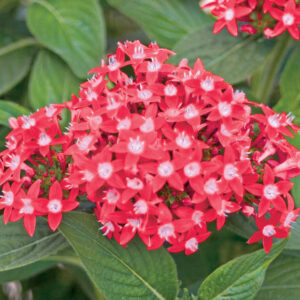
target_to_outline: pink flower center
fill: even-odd
[[[128,144],[128,149],[131,153],[136,154],[141,154],[144,150],[144,146],[145,142],[140,140],[140,139],[139,135],[136,139],[130,138],[130,140]]]
[[[34,118],[31,118],[27,116],[24,116],[22,119],[23,123],[22,128],[24,129],[28,129],[36,125],[36,122]]]
[[[201,227],[201,224],[203,220],[204,213],[201,211],[197,210],[193,212],[192,219],[195,223]]]
[[[110,232],[114,232],[114,228],[115,229],[113,224],[111,223],[113,222],[108,221],[110,222],[105,222],[101,228],[100,226],[100,230],[103,230],[104,234],[103,232],[103,236],[105,236],[109,234]]]
[[[138,229],[140,228],[141,224],[141,220],[139,219],[127,219],[127,225],[128,225],[134,228],[133,229],[133,230]]]
[[[19,155],[11,155],[11,161],[6,163],[6,164],[12,171],[16,170],[19,166],[21,162],[21,159]]]
[[[204,190],[207,194],[212,195],[216,193],[217,191],[218,193],[218,189],[216,181],[214,178],[210,178],[212,179],[207,180],[204,186]]]
[[[200,173],[201,167],[199,163],[197,162],[191,162],[187,164],[184,168],[184,173],[187,177],[191,178],[199,175]]]
[[[279,116],[278,114],[274,114],[274,115],[268,117],[268,122],[271,127],[276,128],[280,127],[280,121]]]
[[[98,171],[97,169],[99,177],[103,179],[109,179],[113,172],[113,167],[111,163],[105,162],[103,163],[99,163],[98,166]]]
[[[175,238],[176,237],[174,228],[173,224],[169,223],[170,224],[165,224],[160,226],[158,229],[158,234],[160,237],[160,238],[168,241],[168,238],[172,236],[173,237]]]
[[[52,200],[50,200],[47,207],[48,207],[49,212],[53,213],[57,213],[61,212],[62,209],[62,205],[60,200],[56,199]]]
[[[86,136],[80,140],[79,138],[77,141],[77,147],[80,149],[78,150],[84,151],[88,150],[89,147],[91,142],[92,142],[93,138],[93,137],[89,135],[90,136]]]
[[[45,107],[46,112],[46,116],[50,118],[54,115],[57,110],[51,103],[48,107]]]
[[[262,231],[262,234],[267,237],[272,237],[276,232],[275,227],[272,225],[268,225],[264,226],[264,227]]]
[[[136,215],[137,214],[146,214],[148,210],[148,206],[145,200],[141,199],[139,200],[135,203],[134,204],[134,209],[133,209]]]
[[[153,62],[148,62],[148,72],[156,72],[161,68],[161,64],[156,60],[151,61]]]
[[[275,199],[278,195],[279,194],[277,186],[272,184],[268,184],[270,185],[265,186],[263,192],[264,196],[269,200],[271,200]]]
[[[0,202],[0,203],[5,205],[10,206],[13,204],[14,200],[14,195],[12,191],[3,191],[4,197],[3,196],[3,201]]]
[[[91,102],[95,100],[97,100],[98,97],[97,92],[96,94],[93,90],[92,91],[89,87],[86,93],[86,97],[89,102]]]
[[[231,106],[231,105],[225,102],[220,102],[218,105],[218,109],[220,114],[224,117],[226,117],[230,116],[232,111]]]
[[[114,110],[118,108],[121,104],[114,99],[112,96],[111,98],[107,98],[107,103],[108,103],[106,107],[107,110]]]
[[[297,216],[298,215],[293,214],[295,213],[291,211],[291,212],[288,213],[284,221],[284,222],[283,226],[286,227],[291,227],[291,223],[294,221]]]
[[[223,175],[224,173],[224,178],[227,180],[231,180],[237,176],[237,169],[234,165],[230,164],[227,164],[224,169]]]
[[[133,58],[136,59],[143,59],[145,56],[144,50],[142,46],[137,46],[139,47],[134,47],[134,53],[132,55]]]
[[[282,21],[285,26],[289,26],[293,25],[295,21],[295,17],[291,14],[289,13],[285,13],[284,15],[283,13],[282,20]]]
[[[174,171],[174,167],[172,163],[168,161],[165,162],[161,163],[160,163],[157,170],[158,170],[158,174],[162,177],[169,177]]]
[[[194,238],[191,238],[185,242],[185,248],[191,250],[193,252],[197,251],[198,249],[198,243],[197,239],[193,237]]]
[[[82,180],[84,180],[90,182],[94,179],[94,174],[88,170],[81,170],[80,172],[83,176],[82,175]]]
[[[120,67],[120,63],[117,61],[115,56],[110,56],[108,59],[109,63],[108,67],[110,71],[113,71],[119,68]]]

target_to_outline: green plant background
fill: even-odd
[[[140,39],[144,44],[154,40],[161,46],[174,50],[178,55],[170,60],[174,63],[187,57],[192,64],[198,56],[202,59],[206,68],[222,76],[236,88],[244,91],[251,100],[268,104],[278,111],[291,111],[296,117],[295,122],[300,125],[300,45],[286,34],[272,40],[244,35],[234,38],[224,31],[216,36],[212,34],[213,19],[202,12],[196,0],[0,0],[0,149],[4,149],[5,135],[9,132],[8,118],[28,113],[50,103],[68,101],[72,93],[78,93],[80,83],[86,80],[87,71],[100,63],[101,58],[115,50],[118,41]],[[5,227],[0,221],[0,279],[3,289],[0,293],[0,299],[8,299],[7,292],[15,287],[20,299],[51,300],[118,299],[176,299],[259,300],[300,300],[300,220],[295,225],[289,240],[275,245],[269,255],[265,254],[260,245],[249,246],[245,242],[255,230],[254,224],[240,215],[230,217],[224,229],[219,232],[212,226],[214,233],[210,239],[201,245],[198,252],[190,256],[182,254],[170,254],[164,249],[148,252],[139,240],[135,240],[125,249],[101,236],[95,218],[85,212],[73,212],[65,216],[59,232],[51,233],[44,220],[40,220],[33,240],[27,236],[21,223],[12,223]],[[300,206],[300,178],[295,178],[293,192],[297,205]],[[300,149],[300,136],[290,141]],[[88,207],[82,206],[84,211],[89,211]]]

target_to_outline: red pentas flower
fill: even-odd
[[[292,116],[286,113],[278,114],[263,104],[251,103],[243,92],[237,91],[221,77],[206,71],[199,58],[191,68],[185,59],[176,66],[165,63],[173,51],[160,48],[157,44],[143,45],[138,41],[118,43],[116,54],[108,56],[108,64],[103,59],[100,66],[92,70],[93,77],[81,85],[79,97],[73,95],[70,101],[40,109],[32,115],[9,119],[12,130],[6,138],[7,149],[0,153],[0,182],[2,189],[0,207],[3,211],[4,223],[17,221],[22,218],[28,234],[33,236],[37,216],[46,216],[50,229],[54,231],[59,227],[64,213],[76,209],[81,201],[90,201],[82,206],[89,206],[101,224],[100,229],[107,238],[114,238],[124,248],[137,234],[149,249],[156,249],[167,243],[170,252],[185,251],[186,255],[194,253],[202,242],[209,238],[208,223],[215,222],[218,230],[222,228],[230,215],[238,212],[255,219],[259,230],[250,238],[249,243],[263,239],[265,250],[269,251],[274,238],[283,238],[288,236],[292,223],[297,219],[300,209],[295,207],[290,191],[292,187],[291,178],[300,174],[300,151],[288,143],[284,136],[292,137],[300,128],[292,123]],[[222,18],[222,22],[236,34],[236,19],[243,18],[248,11],[256,8],[256,1],[215,1],[212,8]],[[62,130],[59,120],[63,109],[70,111],[71,121],[66,130]],[[262,114],[251,114],[251,105],[262,108]],[[263,9],[270,11],[282,2],[275,1]],[[125,73],[125,66],[131,66],[131,76]]]
[[[226,26],[231,35],[238,36],[238,25],[237,21],[241,22],[240,31],[242,32],[246,32],[252,35],[258,33],[258,34],[263,32],[267,38],[275,37],[287,30],[294,39],[299,40],[300,38],[300,32],[299,28],[300,22],[300,3],[297,4],[295,0],[266,0],[262,1],[258,0],[227,0],[221,1],[217,0],[207,1],[200,1],[201,8],[210,13],[217,18],[214,26],[213,33],[218,33]]]

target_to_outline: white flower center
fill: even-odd
[[[234,10],[232,9],[227,9],[225,12],[224,17],[226,21],[230,21],[234,19]]]
[[[225,102],[220,102],[218,105],[218,109],[220,114],[225,117],[228,117],[231,113],[232,112],[231,105]]]
[[[100,76],[97,78],[95,75],[92,79],[88,80],[89,82],[92,86],[94,88],[96,87],[102,82],[103,78],[104,77]]]
[[[276,232],[275,227],[272,225],[268,225],[264,226],[264,227],[262,231],[263,235],[267,237],[272,237]]]
[[[134,228],[132,229],[136,229],[140,228],[141,222],[139,219],[127,219],[127,225],[131,225],[130,226]]]
[[[237,169],[234,165],[230,164],[227,164],[224,169],[223,175],[224,173],[224,178],[227,180],[231,180],[237,176]]]
[[[201,167],[199,163],[197,162],[191,162],[187,164],[184,168],[184,173],[187,177],[191,178],[199,175],[200,173]]]
[[[142,181],[138,178],[134,178],[132,179],[126,178],[127,182],[127,187],[128,187],[134,190],[142,190],[144,187],[144,185]]]
[[[158,170],[159,175],[162,177],[169,177],[174,171],[174,167],[172,163],[168,161],[165,162],[161,163],[160,163],[157,170]]]
[[[268,123],[269,123],[271,127],[276,128],[278,128],[280,125],[280,121],[279,116],[278,114],[274,114],[274,115],[268,117]]]
[[[156,72],[161,68],[161,64],[157,61],[153,60],[155,61],[149,62],[148,63],[148,72]]]
[[[191,238],[185,242],[185,248],[191,250],[193,252],[197,251],[198,249],[198,243],[197,239],[193,237],[194,238]]]
[[[104,233],[103,232],[103,236],[105,236],[109,234],[110,232],[114,232],[114,228],[115,229],[113,224],[111,223],[113,222],[108,221],[110,222],[105,222],[101,228],[100,226],[101,231],[102,229]]]
[[[27,116],[24,116],[22,119],[23,123],[22,128],[24,129],[28,129],[36,125],[36,122],[34,118],[31,118]]]
[[[218,193],[218,189],[216,181],[214,178],[210,178],[212,179],[207,180],[204,186],[204,190],[207,194],[212,195],[216,193],[217,191]]]
[[[186,132],[181,132],[181,134],[180,132],[176,138],[176,144],[180,147],[184,149],[188,149],[191,146],[192,142],[190,136],[185,133]]]
[[[77,147],[78,145],[79,150],[84,151],[85,151],[89,148],[90,144],[93,139],[93,137],[91,136],[85,136],[82,140],[78,139],[77,142]]]
[[[152,97],[152,92],[148,90],[141,90],[139,91],[138,92],[138,98],[142,99],[143,100],[147,100]]]
[[[265,186],[263,192],[264,196],[268,199],[271,200],[275,199],[278,195],[279,194],[277,186],[272,184],[268,184],[270,185]]]
[[[57,213],[61,212],[62,209],[62,205],[60,200],[56,199],[52,200],[50,200],[47,207],[48,207],[49,212],[53,213]]]
[[[109,179],[113,172],[113,167],[111,163],[105,162],[103,163],[99,163],[98,166],[98,174],[100,178],[105,179]]]
[[[282,20],[282,21],[285,26],[289,26],[293,25],[295,21],[295,17],[291,14],[289,13],[285,13],[284,15],[283,13]]]
[[[168,241],[168,238],[172,236],[175,238],[176,237],[173,224],[169,223],[170,224],[165,224],[160,226],[158,229],[158,235],[161,236],[159,237]]]
[[[228,130],[225,126],[224,124],[221,124],[220,130],[221,134],[227,137],[233,136],[232,135],[230,131],[228,131]]]
[[[45,133],[41,133],[39,137],[38,144],[41,146],[46,146],[50,144],[51,142],[51,138]]]
[[[214,90],[214,81],[213,79],[209,77],[210,78],[207,78],[203,81],[201,81],[201,88],[207,92]]]
[[[128,149],[131,153],[136,154],[141,154],[144,150],[144,148],[145,142],[140,140],[140,139],[139,135],[136,139],[130,138],[130,140],[128,144]]]
[[[19,166],[21,162],[21,159],[19,155],[12,155],[11,157],[11,161],[9,162],[7,162],[7,166],[13,171],[17,169]]]
[[[142,46],[139,46],[134,48],[134,53],[132,55],[133,58],[136,59],[143,59],[145,57],[144,50]]]
[[[194,105],[191,104],[189,105],[185,108],[185,112],[184,115],[185,119],[191,119],[198,116],[199,114],[198,110],[196,109]]]
[[[107,103],[108,103],[106,108],[108,109],[106,110],[113,110],[117,109],[120,105],[120,103],[116,101],[112,96],[111,98],[107,98]]]
[[[23,202],[24,206],[20,209],[20,213],[28,214],[32,214],[34,211],[34,209],[32,205],[31,206],[32,200],[29,198],[22,198],[21,201]]]
[[[131,123],[131,121],[128,117],[124,119],[119,121],[118,125],[117,126],[117,130],[126,130],[130,129]]]
[[[148,210],[148,206],[145,200],[141,199],[139,200],[135,203],[134,204],[134,209],[133,209],[136,215],[137,214],[146,214]]]
[[[120,64],[116,59],[116,57],[114,56],[110,56],[108,59],[109,63],[108,67],[110,71],[113,71],[119,68]]]
[[[140,130],[143,132],[145,132],[145,133],[154,131],[155,127],[154,123],[152,118],[146,118],[144,123],[140,126]]]
[[[291,224],[297,216],[298,215],[295,215],[292,211],[290,212],[289,212],[284,221],[284,222],[283,226],[286,227],[291,227]]]
[[[86,97],[89,102],[91,102],[95,100],[97,100],[98,95],[92,90],[89,88],[88,89],[86,93]]]
[[[46,116],[50,118],[54,115],[57,110],[51,103],[49,106],[45,108],[46,112]]]
[[[196,210],[196,211],[193,212],[192,219],[195,223],[201,227],[200,224],[201,224],[203,220],[202,220],[204,213],[201,211]]]
[[[168,96],[175,96],[177,93],[177,89],[174,85],[170,84],[169,84],[165,86],[164,91],[165,95]]]
[[[121,196],[118,190],[113,188],[109,189],[106,193],[106,198],[109,204],[114,204],[119,200]]]
[[[4,205],[11,206],[13,204],[14,200],[14,195],[12,191],[10,191],[4,192],[3,190],[4,198],[3,196],[3,201],[1,201],[1,204],[6,204]]]
[[[94,174],[88,170],[82,170],[79,172],[83,174],[82,180],[84,180],[90,182],[94,179]]]

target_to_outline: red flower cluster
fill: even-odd
[[[300,33],[299,29],[300,21],[300,4],[296,4],[296,0],[266,0],[262,1],[256,0],[203,0],[201,7],[203,9],[208,9],[218,19],[215,24],[213,31],[215,34],[221,31],[226,26],[228,30],[232,35],[237,36],[238,34],[237,20],[242,23],[240,30],[247,33],[252,34],[263,32],[267,38],[271,38],[280,35],[287,30],[294,39],[300,40]],[[269,26],[274,27],[272,30]]]
[[[216,220],[218,231],[222,228],[228,215],[239,211],[256,219],[259,230],[248,242],[263,240],[266,251],[270,250],[272,237],[283,238],[287,236],[292,222],[296,220],[299,213],[289,192],[292,187],[289,179],[300,173],[300,152],[286,141],[284,135],[292,137],[291,129],[296,133],[299,128],[292,123],[292,116],[285,113],[278,114],[264,105],[250,102],[243,92],[236,91],[220,77],[206,71],[199,58],[192,69],[183,59],[177,67],[165,62],[173,52],[159,48],[156,44],[142,45],[139,41],[119,43],[116,53],[108,57],[108,65],[103,61],[100,65],[89,72],[95,75],[81,86],[79,97],[73,96],[71,100],[63,104],[54,104],[39,110],[33,115],[9,119],[12,130],[7,137],[7,149],[0,154],[0,183],[3,193],[0,206],[4,211],[4,223],[24,218],[25,229],[33,236],[36,216],[47,215],[50,228],[55,231],[61,220],[62,213],[77,208],[77,195],[84,196],[95,205],[95,212],[105,236],[113,237],[124,247],[137,233],[149,249],[160,248],[166,241],[171,246],[167,249],[172,252],[184,251],[189,255],[198,249],[198,244],[209,237],[207,223]],[[60,118],[63,108],[71,112],[71,122],[65,133],[61,131]],[[251,114],[253,108],[263,113]]]

